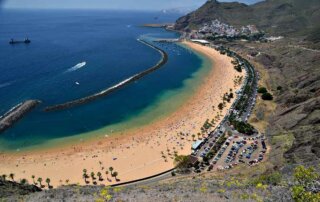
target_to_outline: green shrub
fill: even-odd
[[[223,110],[224,106],[223,103],[220,103],[218,106],[218,107],[220,111]]]
[[[234,69],[237,71],[241,73],[242,72],[242,68],[241,65],[237,65],[233,67],[235,68]]]
[[[186,173],[190,172],[190,169],[189,169],[191,165],[190,156],[181,155],[177,155],[174,160],[174,162],[179,173]]]
[[[273,100],[273,97],[270,93],[266,92],[268,93],[263,93],[262,98],[264,100]]]
[[[260,176],[256,178],[255,177],[251,183],[252,184],[256,186],[259,184],[265,184],[272,185],[276,186],[274,185],[278,185],[280,184],[282,180],[282,176],[281,173],[277,172],[272,172],[274,173],[267,174],[263,174]]]
[[[259,87],[258,92],[258,93],[262,93],[263,94],[268,92],[266,88],[264,87]]]
[[[310,190],[310,187],[315,187],[316,181],[319,181],[320,176],[319,173],[317,173],[313,167],[306,168],[303,166],[299,166],[295,168],[294,175],[295,184],[292,188],[291,190],[294,201],[299,202],[313,202],[320,201],[320,193],[315,193]]]
[[[238,132],[243,133],[248,135],[252,135],[253,134],[255,130],[253,126],[248,123],[243,122],[241,121],[242,122],[235,120],[233,120],[229,122],[231,122],[231,123]]]

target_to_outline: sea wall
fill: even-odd
[[[4,132],[4,131],[10,127],[19,120],[26,114],[29,112],[39,104],[41,102],[38,100],[28,100],[24,102],[17,105],[11,109],[6,113],[2,116],[0,118],[0,133]]]
[[[168,60],[168,56],[166,52],[150,43],[146,41],[139,39],[138,40],[138,41],[158,51],[161,55],[162,56],[160,60],[157,64],[152,67],[145,70],[137,74],[136,74],[129,78],[111,87],[92,95],[75,100],[60,104],[52,106],[50,106],[44,109],[44,111],[48,112],[53,111],[62,110],[73,107],[79,105],[85,104],[94,100],[98,99],[98,98],[106,96],[115,91],[131,83],[140,79],[150,73],[160,68],[165,64],[166,64]]]

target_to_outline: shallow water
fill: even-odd
[[[178,16],[155,13],[100,11],[11,11],[5,10],[0,13],[0,83],[0,114],[4,113],[12,107],[21,102],[28,99],[40,99],[43,103],[8,130],[0,135],[0,150],[4,151],[13,150],[22,150],[27,148],[43,146],[47,144],[60,144],[65,139],[74,140],[92,135],[101,135],[109,131],[124,130],[149,123],[171,112],[183,102],[191,94],[193,89],[201,80],[201,75],[205,71],[202,67],[206,66],[200,56],[177,44],[159,43],[153,43],[167,52],[169,57],[168,63],[163,67],[138,81],[123,88],[107,96],[90,103],[66,110],[54,112],[42,112],[46,106],[58,104],[90,95],[112,86],[156,64],[160,58],[160,53],[137,41],[138,37],[150,40],[157,38],[176,38],[179,34],[156,28],[147,28],[138,26],[145,23],[173,22]],[[22,39],[28,35],[32,42],[28,45],[21,44],[12,46],[7,43],[11,38]],[[153,19],[157,16],[158,20]]]

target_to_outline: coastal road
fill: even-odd
[[[245,86],[251,86],[253,91],[250,93],[250,97],[247,100],[247,106],[239,118],[244,122],[248,122],[247,121],[251,114],[256,102],[257,92],[257,77],[255,71],[252,66],[244,61],[239,57],[235,54],[235,58],[240,64],[242,63],[243,64],[247,74],[247,77],[252,78],[248,81],[247,79],[245,85],[242,87],[244,90]],[[203,153],[207,153],[215,146],[216,142],[220,137],[220,133],[222,132],[222,134],[226,132],[232,132],[233,135],[239,135],[239,133],[230,128],[230,127],[227,123],[228,115],[226,115],[220,124],[220,127],[219,127],[212,131],[206,140],[206,143],[202,145],[200,149],[196,152],[195,156],[199,158],[201,158],[201,154]],[[247,96],[242,93],[241,93],[232,106],[233,107],[235,106],[242,96]],[[223,131],[220,130],[223,129]],[[212,146],[209,145],[211,144]]]
[[[119,185],[114,185],[111,187],[124,187],[128,188],[140,186],[146,186],[152,184],[154,184],[160,181],[166,180],[174,177],[172,176],[171,172],[173,171],[171,170],[165,173],[154,177],[150,177],[149,179],[145,179],[139,180],[135,182],[130,183],[129,181],[127,184]]]

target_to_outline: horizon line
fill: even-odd
[[[170,8],[168,9],[159,9],[161,10],[155,9],[133,9],[109,8],[70,8],[72,7],[68,8],[31,8],[13,7],[3,7],[5,8],[0,8],[0,10],[91,10],[108,11],[132,11],[155,12],[160,12],[164,14],[169,14],[162,11],[166,10],[171,10]],[[182,13],[180,12],[169,12],[172,13]]]

